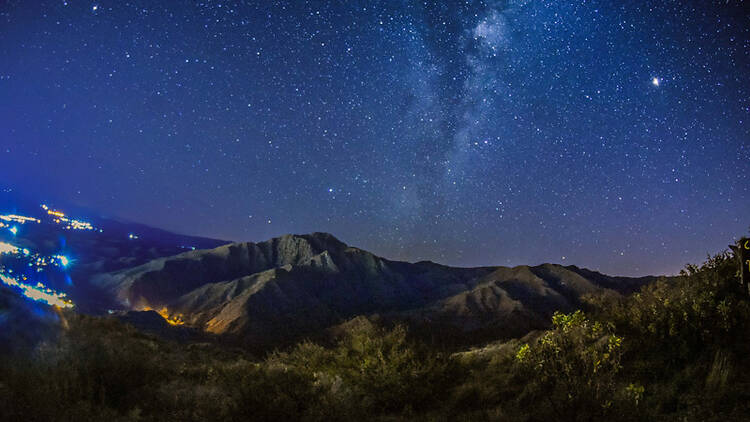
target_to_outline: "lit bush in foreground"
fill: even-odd
[[[599,322],[591,322],[580,310],[570,314],[555,313],[553,317],[553,328],[542,336],[535,344],[522,346],[516,356],[524,372],[528,374],[528,382],[524,393],[536,399],[541,398],[548,402],[557,417],[567,420],[576,420],[582,417],[599,419],[605,417],[611,410],[617,386],[616,376],[621,369],[622,347],[622,338],[613,334]]]

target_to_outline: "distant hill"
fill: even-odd
[[[164,315],[210,333],[238,336],[249,342],[289,341],[310,335],[359,315],[377,314],[390,319],[405,320],[417,325],[435,324],[463,334],[490,333],[494,336],[517,336],[534,329],[546,327],[553,312],[557,310],[569,311],[577,308],[583,295],[596,292],[628,293],[652,281],[655,277],[632,278],[612,277],[577,267],[546,264],[540,266],[453,268],[430,262],[409,263],[389,260],[345,244],[326,232],[305,235],[287,235],[258,243],[232,243],[212,249],[190,251],[169,257],[155,259],[138,266],[94,276],[91,282],[113,296],[122,309],[136,310],[158,309]]]
[[[68,215],[69,209],[59,209],[50,204],[48,209],[41,208],[41,204],[22,199],[8,192],[0,192],[0,216],[18,215],[35,219],[24,223],[0,219],[5,226],[0,225],[0,241],[30,251],[29,258],[4,256],[0,257],[0,268],[7,267],[17,273],[25,269],[29,278],[66,293],[75,301],[77,309],[84,312],[103,312],[109,307],[108,296],[99,294],[88,282],[92,275],[136,266],[160,257],[171,256],[187,250],[212,248],[229,242],[220,240],[177,234],[140,224],[103,218],[80,211]],[[43,273],[32,271],[29,260],[36,256],[48,257],[54,255],[65,255],[71,263],[63,269],[45,266]],[[64,213],[66,219],[90,223],[94,229],[67,229],[68,222],[58,221],[49,211]]]

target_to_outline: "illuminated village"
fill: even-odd
[[[0,281],[7,286],[18,289],[28,298],[54,306],[62,308],[69,308],[74,306],[73,302],[67,298],[64,293],[57,292],[49,288],[40,282],[32,283],[26,275],[16,275],[14,271],[0,264]],[[0,242],[0,256],[5,255],[15,255],[27,258],[28,266],[32,268],[34,272],[42,272],[43,268],[49,265],[56,265],[63,268],[68,266],[69,262],[68,258],[62,255],[57,255],[49,257],[43,257],[33,253],[27,249],[22,249],[5,242]]]
[[[64,254],[44,255],[26,248],[19,247],[9,242],[0,242],[0,281],[8,287],[17,289],[26,297],[36,301],[60,308],[72,308],[74,304],[65,293],[55,291],[38,280],[31,280],[30,276],[44,272],[47,268],[54,267],[60,271],[65,271],[71,263],[71,259]],[[82,220],[69,217],[64,213],[50,208],[43,203],[41,207],[45,212],[45,223],[59,225],[62,230],[82,230],[103,232],[101,229],[97,229],[90,223]],[[21,232],[27,225],[42,224],[42,219],[38,218],[14,214],[0,215],[0,230],[8,230],[13,238]],[[21,273],[16,265],[16,271],[1,257],[11,257],[14,263],[18,264],[22,267],[27,267],[27,272]]]
[[[63,229],[70,230],[97,230],[88,222],[70,218],[66,216],[63,212],[55,210],[50,209],[45,203],[40,206],[47,212],[47,214],[53,218],[52,221],[63,226]],[[100,232],[103,230],[99,230]]]
[[[65,273],[74,262],[70,257],[62,253],[44,254],[19,245],[26,242],[21,241],[21,236],[36,225],[45,224],[55,226],[60,230],[68,230],[86,231],[98,234],[103,233],[102,229],[95,227],[92,223],[78,218],[74,218],[61,211],[42,203],[40,215],[36,217],[16,214],[8,214],[0,215],[0,281],[3,285],[16,290],[24,296],[37,302],[60,308],[73,308],[75,303],[63,292],[56,291],[45,284],[46,270]],[[184,320],[178,315],[171,315],[166,308],[155,310],[171,325],[182,325]],[[127,233],[127,239],[131,241],[139,240],[140,236],[135,233]],[[180,246],[184,249],[196,250],[194,246]],[[140,310],[152,310],[149,308]]]

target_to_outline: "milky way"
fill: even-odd
[[[697,262],[748,231],[750,151],[750,20],[738,1],[694,2],[501,1],[497,2],[194,2],[114,1],[88,2],[4,1],[0,8],[0,179],[2,187],[181,232],[233,240],[260,240],[285,233],[330,232],[347,242],[393,259],[430,260],[456,265],[575,264],[618,274],[675,273],[687,262]]]

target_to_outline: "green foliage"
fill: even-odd
[[[340,402],[356,403],[358,411],[366,415],[381,413],[409,413],[430,408],[444,398],[459,378],[455,363],[446,354],[436,353],[407,339],[407,332],[405,326],[397,326],[391,330],[386,330],[364,321],[345,333],[333,349],[328,349],[309,343],[302,343],[289,353],[279,353],[271,357],[269,361],[279,363],[312,375],[320,385],[327,385],[329,392]]]
[[[689,265],[676,280],[661,280],[644,288],[638,293],[614,303],[593,303],[607,320],[615,326],[618,332],[630,339],[628,351],[646,358],[644,371],[657,378],[680,368],[687,362],[694,361],[697,356],[711,356],[716,348],[734,348],[742,345],[737,342],[737,338],[746,334],[749,327],[750,315],[747,299],[739,288],[739,281],[735,278],[736,264],[727,252],[708,258],[706,263],[700,267]]]
[[[637,384],[631,383],[626,387],[625,392],[628,397],[637,407],[642,400],[645,390],[644,386]]]
[[[736,262],[728,252],[709,257],[702,266],[688,265],[678,278],[660,280],[643,288],[640,292],[625,298],[589,298],[588,305],[599,320],[609,324],[626,339],[624,343],[623,371],[629,379],[646,388],[637,401],[647,406],[652,415],[682,415],[691,419],[697,414],[712,414],[716,412],[727,412],[727,404],[732,403],[732,411],[746,407],[739,398],[748,396],[739,388],[741,368],[749,368],[750,345],[744,340],[750,332],[750,308],[747,296],[741,289],[736,273]]]
[[[547,400],[550,405],[555,417],[559,419],[572,420],[591,418],[600,419],[612,413],[613,398],[617,387],[616,376],[621,368],[622,338],[615,335],[607,328],[599,322],[591,322],[580,310],[570,314],[555,313],[552,319],[554,327],[542,336],[535,344],[521,347],[516,356],[517,360],[528,375],[529,381],[526,386],[524,399],[528,401]]]
[[[185,347],[142,334],[115,321],[76,316],[58,342],[41,345],[33,356],[18,356],[0,360],[0,402],[5,420],[109,420],[138,421],[142,420],[213,421],[253,420],[264,421],[291,420],[320,421],[362,419],[369,420],[399,415],[410,418],[438,406],[458,380],[457,367],[449,355],[436,352],[408,340],[406,329],[402,325],[389,330],[367,323],[353,327],[344,334],[334,347],[327,348],[305,341],[288,352],[276,352],[260,362],[241,352],[229,353],[221,348]]]

